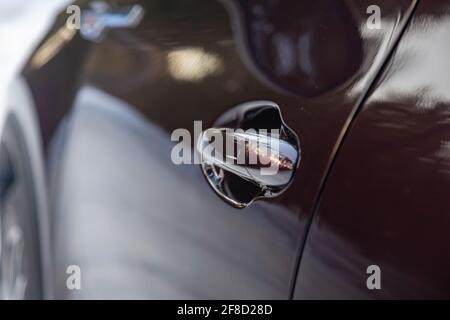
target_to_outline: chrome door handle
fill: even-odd
[[[279,195],[289,186],[300,159],[300,151],[298,139],[291,129],[286,126],[282,120],[278,106],[270,102],[265,101],[241,105],[233,109],[228,113],[243,120],[239,121],[246,130],[241,128],[234,118],[235,129],[231,126],[225,127],[215,127],[205,130],[198,140],[196,148],[201,157],[203,172],[212,188],[226,201],[236,207],[243,208],[247,206],[255,200],[263,198],[272,198]],[[262,122],[257,119],[267,117],[269,121],[263,121],[266,125],[270,124],[271,128],[251,128],[251,123],[257,124]]]
[[[297,149],[288,142],[272,136],[259,133],[247,132],[236,132],[232,131],[227,128],[211,128],[204,132],[197,146],[197,150],[202,156],[202,161],[243,178],[265,188],[275,188],[288,184],[292,176],[298,155]],[[217,152],[213,154],[206,152],[210,139],[215,136],[222,136],[224,141],[230,141],[234,148],[229,152],[225,147],[226,154]],[[252,164],[251,157],[255,160]]]

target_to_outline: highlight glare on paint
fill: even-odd
[[[190,81],[195,82],[200,81],[209,76],[223,72],[223,63],[221,58],[216,54],[210,53],[200,48],[191,47],[191,48],[172,50],[174,51],[169,52],[167,56],[168,70],[170,74],[174,79],[182,81]]]

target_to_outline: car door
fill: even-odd
[[[417,299],[449,299],[449,257],[448,253],[449,207],[448,195],[449,185],[448,119],[449,105],[449,76],[448,44],[441,39],[447,39],[449,33],[448,14],[449,4],[445,1],[421,2],[418,6],[410,23],[390,63],[369,95],[337,157],[323,193],[308,236],[297,281],[295,298],[327,298],[372,299],[376,298]]]
[[[151,1],[105,2],[105,6],[92,6],[87,2],[80,2],[84,16],[92,20],[76,33],[67,30],[65,12],[59,17],[58,24],[36,50],[24,72],[34,93],[45,143],[48,147],[54,236],[54,259],[57,281],[56,295],[63,298],[259,298],[287,299],[292,295],[300,256],[314,210],[331,164],[349,125],[400,37],[416,3],[410,0],[382,1],[375,7],[368,1],[208,1]],[[202,130],[215,127],[223,115],[249,102],[258,110],[268,105],[276,106],[276,111],[268,121],[242,114],[247,128],[256,123],[265,130],[281,119],[297,138],[296,146],[301,156],[289,185],[274,197],[259,199],[240,209],[226,201],[220,192],[211,188],[199,164],[176,164],[171,156],[178,141],[172,134],[179,129],[186,129],[191,135],[188,145],[195,150],[195,121],[201,121]],[[109,16],[124,17],[136,4],[145,12],[138,24],[115,28],[109,24]],[[79,265],[83,275],[83,290],[67,290],[65,269],[70,265]],[[227,192],[237,199],[248,199],[248,187],[238,178]],[[95,19],[103,19],[104,32],[92,37]],[[244,129],[241,121],[231,121],[231,129]],[[55,39],[60,39],[60,46],[55,49]]]

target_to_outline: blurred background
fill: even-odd
[[[0,70],[2,70],[0,74],[0,108],[4,100],[5,89],[15,72],[19,70],[28,57],[32,49],[35,47],[52,23],[55,14],[71,1],[65,0],[24,0],[8,1],[4,0],[0,2]]]

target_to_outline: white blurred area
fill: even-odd
[[[31,52],[45,34],[52,24],[55,14],[64,9],[71,1],[67,0],[0,0],[0,115],[4,106],[5,96],[8,86],[27,60]]]

